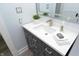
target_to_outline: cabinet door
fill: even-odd
[[[36,37],[34,38],[37,40],[36,44],[37,48],[35,50],[37,56],[43,56],[42,52],[44,51],[44,47],[42,43],[42,41],[40,41],[40,39]]]
[[[31,42],[32,44],[32,50],[35,56],[40,56],[41,51],[42,53],[41,47],[38,42],[39,39],[33,35],[32,38]]]
[[[24,27],[23,30],[24,28],[24,32],[26,40],[26,41],[29,47],[30,47],[29,43],[30,45],[29,36],[28,38],[29,34],[29,33]]]
[[[28,30],[24,29],[26,40],[30,49],[31,49],[35,44],[33,40],[33,36],[32,35]]]
[[[36,43],[37,41],[33,35],[29,35],[30,46],[33,48],[37,48]]]
[[[24,30],[25,38],[28,39],[29,34],[27,30],[24,28],[23,27]]]

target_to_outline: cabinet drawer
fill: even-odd
[[[39,39],[38,42],[39,46],[41,47],[42,53],[43,55],[48,56],[60,56],[62,55],[57,52],[52,48]]]
[[[30,37],[28,39],[30,47],[35,48],[37,48],[37,44],[36,46],[37,41],[31,34]]]
[[[45,48],[43,54],[47,56],[61,56],[61,54],[60,54],[53,49],[47,45],[45,45]]]

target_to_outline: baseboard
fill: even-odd
[[[26,46],[24,47],[17,52],[17,56],[23,56],[26,51],[28,50],[28,46]]]

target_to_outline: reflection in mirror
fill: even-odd
[[[79,3],[38,3],[38,13],[41,15],[45,15],[43,13],[47,14],[45,13],[49,14],[47,15],[53,17],[53,18],[57,18],[59,20],[63,20],[69,22],[75,23],[79,23],[78,18],[79,20],[79,12],[78,14],[79,10],[79,6],[78,8],[79,4]],[[77,18],[76,16],[77,14]]]
[[[52,14],[55,14],[56,3],[38,3],[39,10],[39,14],[43,15],[45,13],[49,15],[50,16],[52,16]]]
[[[79,23],[78,18],[79,20],[79,16],[77,15],[77,18],[76,15],[77,13],[78,15],[79,13],[79,3],[63,3],[62,6],[63,6],[61,11],[61,15],[62,14],[73,19],[68,20],[70,21],[68,22]]]

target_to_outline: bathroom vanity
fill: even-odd
[[[61,54],[57,52],[45,43],[42,41],[37,37],[27,30],[25,28],[24,30],[27,40],[27,42],[29,47],[33,53],[33,55],[38,56],[60,56]]]
[[[63,25],[64,29],[63,27],[63,31],[60,31],[62,23],[61,25],[60,23],[53,20],[52,26],[49,26],[49,25],[46,21],[50,19],[54,19],[53,18],[45,17],[43,18],[39,19],[41,20],[31,22],[23,25],[22,27],[23,27],[25,35],[28,45],[29,49],[33,52],[33,55],[38,56],[63,56],[68,55],[69,52],[77,37],[78,36],[78,32],[76,32],[67,28],[65,25]]]

